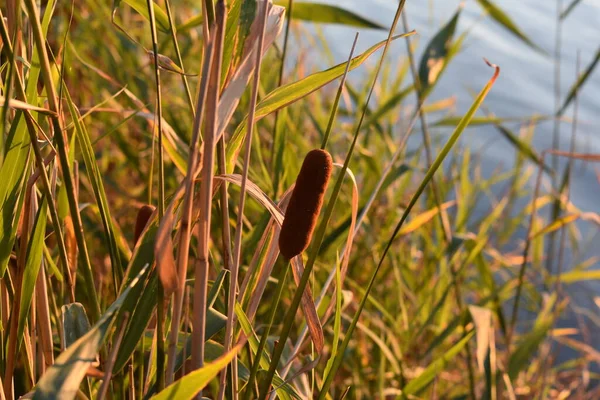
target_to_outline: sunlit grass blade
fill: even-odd
[[[505,12],[490,0],[477,0],[481,7],[485,9],[491,17],[508,31],[518,38],[523,42],[533,49],[537,51],[545,54],[545,52],[528,37],[521,30]]]
[[[600,48],[598,48],[591,62],[585,70],[580,74],[578,79],[574,82],[569,91],[562,105],[556,114],[559,116],[563,115],[567,108],[576,97],[593,72],[600,61]]]

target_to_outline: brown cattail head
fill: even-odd
[[[323,198],[332,172],[332,159],[328,152],[320,149],[309,151],[305,158],[297,179],[285,216],[282,226],[279,241],[280,252],[288,260],[300,254],[308,247],[323,203]]]
[[[143,205],[139,210],[137,216],[135,228],[134,233],[134,245],[137,244],[138,240],[147,224],[149,220],[155,209],[155,207],[150,205]]]

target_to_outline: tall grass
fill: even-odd
[[[494,64],[487,81],[464,82],[479,92],[463,114],[453,114],[454,100],[429,98],[448,76],[446,70],[470,34],[461,30],[462,4],[441,26],[429,42],[417,45],[401,0],[394,19],[380,24],[339,6],[296,1],[208,0],[202,2],[122,0],[111,5],[86,0],[70,5],[55,1],[11,0],[0,6],[0,103],[2,120],[0,170],[0,398],[190,398],[516,398],[594,398],[595,372],[589,367],[597,352],[580,339],[581,327],[561,324],[560,317],[587,314],[569,306],[568,284],[597,280],[596,259],[579,257],[594,241],[582,235],[581,227],[597,229],[600,215],[576,207],[569,196],[573,160],[563,172],[545,165],[547,156],[598,162],[598,155],[575,152],[578,93],[598,63],[597,56],[575,80],[565,100],[557,90],[555,125],[573,100],[575,104],[572,144],[568,152],[535,150],[530,143],[541,117],[514,119],[493,116],[485,98],[505,77]],[[330,55],[325,43],[304,23],[341,23],[355,29],[387,31],[387,40],[372,44],[357,35],[348,59],[325,69],[311,58]],[[484,176],[480,156],[461,143],[460,136],[471,126],[492,126],[515,147],[515,164]],[[489,0],[476,1],[514,39],[542,53],[503,9]],[[560,231],[558,260],[543,252]],[[556,357],[561,345],[579,353],[568,360]],[[386,57],[390,48],[405,49],[399,62]],[[559,24],[579,2],[575,1],[557,15]],[[563,173],[562,187],[544,185]],[[323,49],[304,48],[306,41],[321,44]],[[472,69],[488,68],[479,60],[473,60]],[[422,139],[411,136],[418,122]],[[403,33],[395,29],[402,16]],[[543,266],[557,264],[557,273]]]

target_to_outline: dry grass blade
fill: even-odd
[[[186,176],[183,185],[185,189],[185,196],[182,210],[181,223],[179,231],[179,244],[177,258],[177,268],[178,280],[173,305],[173,317],[172,317],[166,379],[167,384],[172,383],[174,378],[174,366],[185,288],[185,279],[188,266],[194,191],[194,180],[199,170],[197,166],[199,156],[198,151],[201,123],[204,115],[205,105],[208,89],[208,82],[210,78],[214,55],[214,40],[209,40],[204,57],[201,81],[196,103],[196,111],[192,136],[190,146]]]

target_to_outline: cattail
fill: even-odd
[[[155,210],[155,207],[150,205],[144,205],[138,211],[136,223],[134,233],[134,245],[137,244],[138,240],[147,224],[151,216]]]
[[[323,203],[323,198],[332,172],[332,159],[328,152],[320,149],[316,149],[309,152],[306,156],[298,176],[285,216],[282,226],[279,241],[280,252],[288,260],[300,254],[308,247]]]

